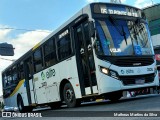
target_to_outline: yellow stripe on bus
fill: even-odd
[[[21,80],[18,84],[15,89],[9,97],[11,97],[17,92],[24,82],[26,80],[22,79],[24,80]]]
[[[40,45],[40,43],[36,44],[32,49],[32,51],[39,47]]]

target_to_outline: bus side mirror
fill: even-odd
[[[91,21],[90,20],[89,25],[90,37],[95,37],[95,30],[94,23],[95,22]]]
[[[92,47],[95,48],[96,48],[96,42],[97,40],[95,38],[92,44]]]

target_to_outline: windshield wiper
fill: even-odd
[[[142,29],[144,29],[140,23],[141,23],[140,20],[141,19],[137,19],[135,22],[131,22],[133,23],[131,26],[131,30],[133,27],[134,33],[134,35],[136,39],[137,43],[138,45],[139,43],[138,44],[138,39],[139,39],[142,45],[142,47],[145,47],[148,42],[148,39],[144,44],[143,40],[145,39],[143,35],[143,39],[142,40],[139,36],[138,38],[139,35],[138,34],[142,32],[140,31],[145,31]],[[143,34],[144,34],[144,33],[143,32]]]
[[[113,16],[109,16],[109,20],[119,33],[120,35],[124,37],[126,44],[127,45],[128,45],[127,42],[126,34],[124,30],[123,26],[121,26],[122,30],[117,27],[120,26],[117,22]]]

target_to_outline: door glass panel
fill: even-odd
[[[83,34],[81,27],[80,27],[78,28],[77,29],[77,36],[79,43],[80,49],[79,49],[81,56],[81,62],[83,70],[82,73],[83,71],[83,76],[85,81],[84,82],[85,87],[89,87],[89,85],[90,87],[88,74],[87,67],[86,57],[84,44],[83,37],[84,39]]]
[[[95,72],[95,66],[93,54],[91,43],[91,41],[89,33],[88,23],[87,23],[83,25],[84,29],[84,34],[85,38],[84,42],[86,42],[87,53],[86,53],[88,57],[87,60],[88,58],[89,70],[90,70],[89,73],[90,77],[91,75],[92,86],[98,85],[97,84]]]
[[[83,22],[85,23],[79,24],[79,26],[75,28],[75,37],[76,43],[75,41],[76,51],[76,55],[78,71],[80,82],[82,95],[97,93],[95,90],[93,92],[93,86],[97,87],[96,86],[97,84],[95,70],[94,58],[92,49],[90,33],[89,32],[89,26],[87,22]]]
[[[89,34],[88,23],[84,24],[84,32],[86,44],[87,46],[91,43]]]

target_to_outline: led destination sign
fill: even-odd
[[[135,9],[137,8],[122,5],[118,5],[106,4],[95,4],[93,8],[95,10],[93,10],[95,14],[105,14],[120,15],[128,16],[137,17],[142,17],[142,13],[140,9]]]
[[[138,17],[138,13],[134,12],[124,11],[109,9],[108,10],[105,8],[101,8],[101,13],[104,14],[111,14],[124,15],[136,17]]]

